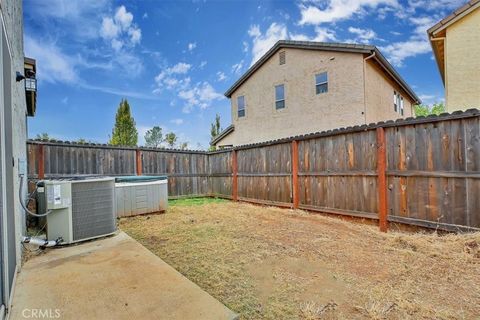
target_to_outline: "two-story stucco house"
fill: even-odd
[[[224,93],[231,101],[232,124],[210,143],[216,147],[226,147],[254,143],[342,127],[365,124],[386,120],[413,116],[412,106],[421,102],[417,96],[375,46],[368,45],[291,41],[279,41]]]
[[[436,24],[427,31],[438,66],[445,88],[446,110],[450,112],[457,110],[465,110],[469,108],[480,108],[480,60],[479,56],[480,48],[480,9],[480,0],[472,0]]]

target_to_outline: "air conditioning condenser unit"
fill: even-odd
[[[68,244],[113,234],[116,230],[115,205],[115,182],[114,178],[85,178],[81,179],[51,180],[45,180],[43,184],[43,190],[39,190],[39,197],[44,197],[44,202],[47,210],[52,210],[47,217],[47,239],[52,240],[63,238],[62,244]]]

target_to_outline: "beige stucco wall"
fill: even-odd
[[[412,106],[413,102],[405,92],[396,82],[384,73],[380,66],[371,59],[365,61],[365,86],[366,114],[366,123],[370,123],[401,118],[410,117],[413,115],[413,111]],[[401,94],[404,100],[404,115],[402,116],[399,111],[395,113],[393,100],[394,91]]]
[[[234,139],[234,145],[252,143],[357,124],[364,123],[364,107],[362,54],[358,54],[295,49],[285,49],[286,55],[286,64],[279,65],[278,53],[274,55],[244,83],[235,91],[231,98],[232,122],[235,126]],[[315,74],[325,71],[328,71],[328,92],[316,95],[315,90]],[[275,110],[274,85],[284,84],[286,108],[281,110]],[[241,95],[245,95],[246,109],[246,115],[242,118],[237,118],[237,98]]]
[[[396,83],[385,75],[369,61],[364,62],[364,55],[359,53],[348,53],[288,48],[281,49],[274,55],[231,95],[231,115],[235,130],[216,145],[240,145],[282,138],[343,127],[400,118],[400,114],[393,111],[393,90],[401,91]],[[328,71],[328,92],[317,95],[315,91],[315,74]],[[284,83],[286,109],[275,110],[275,95],[274,86]],[[245,95],[246,113],[245,117],[237,118],[237,97]],[[411,101],[402,90],[405,106],[404,118],[412,115]],[[281,50],[286,52],[286,64],[280,66],[278,54]]]
[[[448,27],[446,31],[445,52],[445,89],[447,111],[451,112],[457,110],[465,110],[469,108],[480,108],[480,60],[479,56],[480,48],[480,9],[477,9]]]
[[[233,131],[222,139],[215,145],[218,147],[222,147],[235,145],[235,136],[236,132],[234,131]]]

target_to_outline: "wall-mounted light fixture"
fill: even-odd
[[[19,82],[25,79],[25,76],[19,72],[17,70],[16,75],[16,82]]]
[[[31,91],[36,92],[37,88],[37,81],[35,77],[35,72],[31,70],[28,70],[27,73],[27,77],[24,76],[24,75],[17,71],[16,74],[16,81],[19,82],[23,80],[25,80],[25,90],[27,91]]]

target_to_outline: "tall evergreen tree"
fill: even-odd
[[[115,121],[115,125],[112,131],[112,136],[110,140],[110,144],[115,145],[132,146],[136,146],[138,141],[138,132],[135,126],[136,125],[133,116],[132,118],[130,107],[126,99],[122,99],[116,114]]]
[[[151,147],[157,148],[162,144],[163,140],[162,128],[158,126],[154,126],[154,127],[146,132],[145,136],[145,140],[146,146]]]

